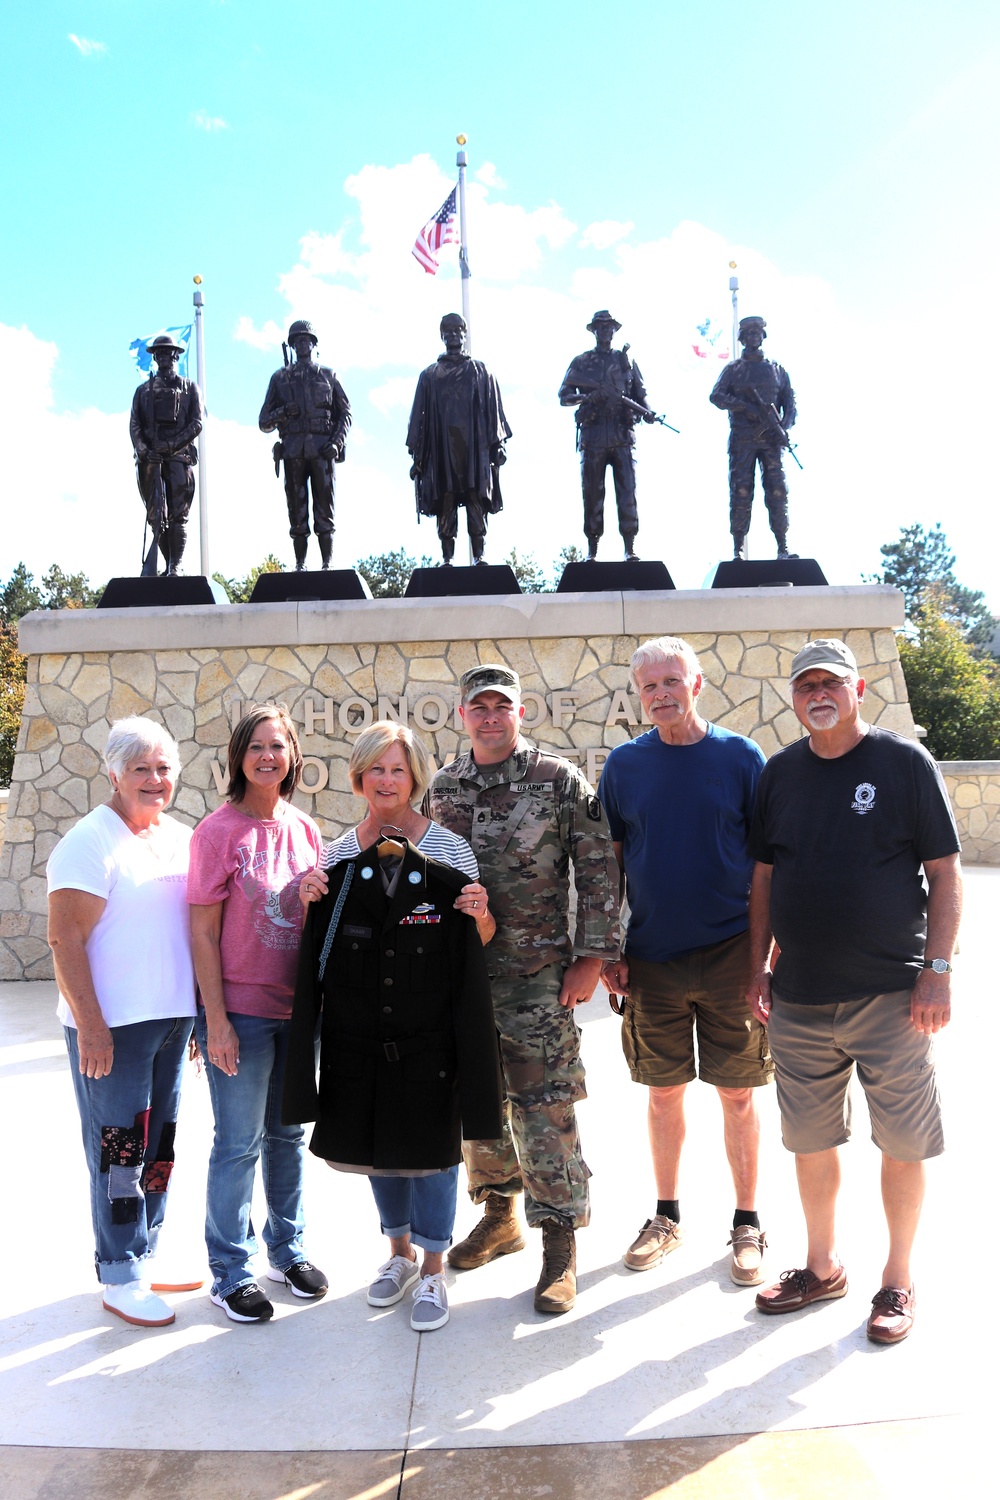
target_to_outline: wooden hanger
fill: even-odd
[[[394,825],[383,825],[380,829],[380,841],[377,845],[376,852],[379,862],[383,863],[391,859],[402,859],[406,852],[406,837],[402,830]],[[399,835],[398,839],[391,835]]]

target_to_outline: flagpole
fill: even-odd
[[[209,579],[209,551],[206,464],[206,433],[204,424],[207,420],[207,409],[203,321],[204,299],[201,287],[202,277],[196,274],[193,279],[196,287],[193,297],[195,312],[195,323],[197,366],[196,378],[200,393],[203,411],[203,427],[198,439],[199,463],[199,537],[200,569],[203,576]]]
[[[735,360],[738,356],[737,352],[738,338],[738,296],[739,284],[737,276],[732,275],[729,280],[729,288],[732,295],[732,329],[731,358]],[[736,269],[736,263],[732,261],[729,263],[731,271]]]
[[[462,299],[462,314],[466,324],[466,351],[471,353],[471,333],[469,283],[471,273],[469,268],[466,213],[466,177],[467,155],[465,149],[459,149],[456,159],[459,174],[458,181],[461,243],[459,253]],[[468,138],[461,133],[455,138],[459,147],[464,148]]]

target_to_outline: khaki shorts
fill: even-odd
[[[855,1067],[868,1102],[874,1144],[887,1155],[900,1161],[920,1161],[942,1154],[944,1145],[940,1105],[934,1069],[932,1037],[916,1030],[910,1020],[911,991],[905,989],[838,1004],[806,1005],[788,1002],[773,994],[768,1028],[776,1066],[776,1082],[784,1146],[796,1154],[810,1154],[844,1144],[851,1135],[850,1077]]]
[[[622,1043],[633,1081],[658,1088],[685,1084],[697,1077],[717,1087],[738,1088],[762,1086],[770,1081],[773,1072],[765,1029],[751,1016],[745,997],[749,976],[749,940],[747,932],[713,945],[692,950],[664,963],[651,963],[628,956],[630,992],[622,1013]],[[695,1060],[694,1030],[697,1034],[697,1070]]]

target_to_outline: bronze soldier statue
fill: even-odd
[[[334,528],[335,476],[334,464],[344,461],[346,434],[351,422],[351,407],[334,370],[319,364],[313,357],[318,340],[310,322],[296,319],[289,328],[284,367],[273,373],[259,418],[259,428],[266,433],[277,430],[279,439],[273,449],[276,476],[284,459],[284,486],[297,572],[305,569],[309,533],[309,492],[311,487],[313,511],[313,528],[318,538],[323,571],[330,568]],[[289,361],[288,346],[294,351],[295,361]]]
[[[595,335],[595,347],[573,358],[558,393],[562,406],[576,406],[577,449],[580,453],[584,512],[584,530],[588,544],[588,561],[596,560],[599,540],[603,533],[606,470],[610,464],[613,472],[619,524],[627,560],[638,560],[633,547],[638,530],[633,426],[638,419],[654,422],[657,415],[649,408],[641,373],[628,356],[628,343],[620,350],[611,349],[612,336],[623,326],[605,309],[597,311],[586,329]]]
[[[505,417],[500,390],[486,366],[465,353],[467,326],[460,314],[447,314],[441,320],[440,331],[446,352],[419,375],[405,443],[413,461],[409,476],[415,481],[417,514],[436,517],[444,564],[451,565],[454,556],[459,507],[465,507],[467,527],[475,563],[482,564],[488,517],[502,509],[498,470],[506,460],[505,441],[513,434]]]
[[[765,500],[779,560],[795,556],[787,551],[788,514],[787,487],[782,465],[782,450],[790,445],[787,433],[796,420],[795,397],[784,367],[764,357],[760,346],[766,337],[766,321],[758,316],[741,318],[738,335],[744,351],[739,359],[726,364],[709,398],[717,407],[729,411],[730,426],[729,455],[730,517],[735,559],[743,561],[754,492],[756,465],[760,465]]]
[[[195,440],[204,426],[200,391],[195,381],[179,376],[176,365],[186,348],[163,333],[152,340],[148,346],[155,365],[148,380],[136,389],[131,407],[130,430],[137,470],[137,481],[154,539],[143,561],[142,576],[157,576],[157,548],[162,555],[167,575],[177,575],[185,548],[187,520],[194,494],[194,465],[198,462]]]

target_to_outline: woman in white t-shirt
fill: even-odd
[[[191,830],[167,814],[180,764],[177,744],[154,720],[135,717],[113,723],[104,756],[113,796],[81,819],[54,848],[48,862],[49,934],[59,992],[58,1016],[64,1026],[90,1178],[96,1266],[105,1309],[140,1327],[172,1324],[175,1313],[155,1291],[189,1289],[202,1283],[150,1286],[149,1267],[164,1216],[183,1066],[196,1012],[186,895]]]
[[[305,876],[299,890],[304,905],[320,898],[329,885],[324,870],[340,861],[352,858],[379,841],[383,830],[397,829],[425,855],[460,871],[470,877],[453,904],[475,920],[481,941],[488,944],[496,929],[475,856],[467,841],[414,810],[430,782],[431,766],[427,752],[408,727],[392,721],[378,721],[359,735],[347,769],[353,792],[367,801],[368,811],[361,823],[324,847],[322,865]],[[449,1315],[442,1259],[451,1242],[457,1203],[458,1167],[413,1175],[385,1173],[369,1176],[385,1236],[390,1240],[391,1257],[378,1270],[366,1297],[370,1305],[384,1307],[399,1302],[415,1282],[411,1327],[424,1332],[444,1325]],[[419,1268],[414,1244],[424,1251]]]

